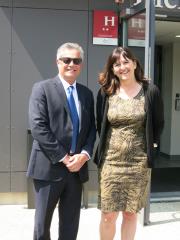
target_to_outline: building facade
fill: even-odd
[[[84,69],[78,81],[89,87],[93,91],[95,98],[99,87],[97,82],[98,74],[103,68],[108,55],[115,46],[105,45],[93,45],[92,35],[93,27],[93,10],[112,10],[117,12],[117,5],[111,0],[101,0],[97,1],[93,0],[42,0],[12,0],[6,1],[0,0],[0,7],[0,90],[0,193],[1,199],[0,203],[15,202],[19,199],[18,202],[26,201],[27,184],[27,180],[25,175],[28,161],[28,145],[27,141],[28,117],[28,101],[32,86],[35,82],[57,75],[57,69],[55,60],[57,47],[65,42],[78,42],[85,49],[85,56]],[[180,98],[180,83],[179,79],[180,73],[179,63],[180,49],[180,40],[170,36],[173,29],[180,27],[178,14],[180,10],[179,1],[165,1],[155,1],[156,13],[156,30],[155,43],[158,54],[155,54],[155,75],[154,80],[160,87],[165,104],[165,117],[166,123],[162,138],[160,151],[172,162],[179,164],[178,160],[180,155],[179,140],[180,142],[180,128],[178,127],[180,120],[179,101],[176,100]],[[96,166],[92,163],[89,164],[90,174],[90,180],[88,184],[89,192],[89,197],[92,201],[96,196],[95,192],[97,188],[97,173]],[[141,59],[143,64],[144,57],[143,56],[142,47],[133,47],[134,51],[138,54]],[[124,1],[133,3],[135,7],[143,1]],[[171,16],[163,17],[171,12]],[[12,196],[7,198],[3,196]]]

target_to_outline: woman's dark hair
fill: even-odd
[[[116,48],[115,48],[108,58],[108,59],[103,72],[99,74],[99,81],[98,81],[102,87],[104,91],[107,95],[111,95],[115,93],[118,88],[120,87],[120,83],[119,79],[113,72],[113,64],[117,62],[119,59],[121,55],[126,59],[129,59],[135,62],[136,62],[136,68],[134,73],[137,82],[143,82],[146,80],[144,76],[144,72],[142,67],[139,61],[128,48],[122,47],[118,47]]]

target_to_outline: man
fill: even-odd
[[[29,112],[30,124],[32,135],[34,139],[30,160],[27,173],[27,176],[33,178],[35,192],[36,210],[35,215],[34,240],[50,240],[50,226],[54,210],[58,202],[59,218],[59,240],[75,240],[77,235],[79,222],[81,199],[82,183],[88,180],[88,173],[87,162],[90,158],[92,154],[96,133],[94,115],[94,104],[92,92],[86,87],[75,82],[81,71],[83,58],[83,50],[77,43],[65,43],[57,50],[57,63],[59,74],[54,78],[39,82],[34,85],[30,99]]]

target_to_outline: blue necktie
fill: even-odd
[[[77,141],[77,139],[79,131],[79,119],[75,103],[74,99],[73,94],[74,87],[73,86],[69,86],[67,90],[67,95],[68,103],[70,111],[70,114],[73,126],[73,131],[71,147],[71,152],[74,153],[75,153]]]

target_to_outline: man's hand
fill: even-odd
[[[78,172],[85,163],[89,158],[88,158],[87,154],[83,153],[79,153],[81,154],[76,154],[72,156],[69,156],[69,159],[66,165],[66,166],[70,172]]]
[[[70,156],[67,154],[62,162],[66,165],[70,163],[69,162]]]

